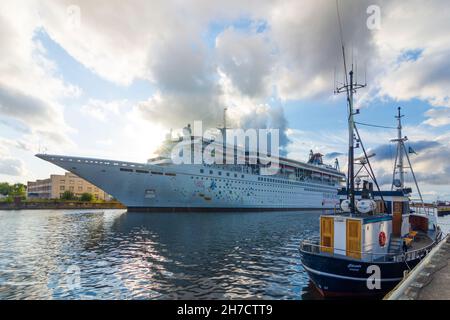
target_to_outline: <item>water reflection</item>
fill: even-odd
[[[271,299],[312,299],[317,297],[300,263],[298,248],[301,239],[317,234],[319,212],[217,213],[150,213],[128,212],[121,210],[75,211],[66,210],[50,211],[30,211],[0,212],[0,299],[198,299],[266,298]],[[66,272],[75,266],[79,271],[79,286],[76,281],[71,284],[74,275]]]

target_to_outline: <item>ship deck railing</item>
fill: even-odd
[[[302,242],[300,246],[300,251],[313,254],[351,260],[357,260],[365,262],[398,262],[415,260],[415,259],[423,257],[435,246],[436,242],[433,242],[419,249],[398,253],[378,253],[346,250],[337,248],[324,246],[320,245],[319,240],[312,238]],[[362,257],[360,258],[355,258],[351,255]]]

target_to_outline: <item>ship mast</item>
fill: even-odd
[[[411,172],[414,182],[422,204],[424,207],[424,202],[410,159],[408,153],[406,149],[405,143],[408,139],[406,136],[402,138],[402,126],[401,119],[404,115],[401,114],[401,109],[402,108],[398,107],[398,113],[396,118],[398,122],[397,131],[397,139],[392,139],[391,142],[397,142],[397,153],[394,165],[394,169],[391,190],[395,187],[399,190],[405,190],[404,179],[405,168],[409,168]],[[407,167],[404,166],[404,160],[403,156],[406,156],[407,161],[409,166]],[[399,178],[395,179],[397,173]]]
[[[348,158],[348,165],[349,171],[348,169],[349,189],[348,194],[350,199],[351,207],[350,207],[353,211],[355,208],[355,194],[354,159],[354,123],[353,100],[353,72],[352,69],[349,73],[350,79],[350,90],[347,90],[348,98],[349,115],[348,124],[349,143]]]
[[[227,107],[224,107],[223,114],[223,127],[226,131],[227,127],[226,122],[226,117]]]
[[[397,131],[397,139],[393,139],[392,141],[397,143],[397,153],[396,164],[394,170],[394,177],[392,187],[391,189],[393,189],[395,182],[394,184],[395,176],[396,172],[398,171],[399,180],[397,185],[395,186],[401,189],[405,188],[404,187],[404,164],[403,159],[404,143],[407,139],[406,137],[402,137],[402,126],[401,119],[404,115],[401,114],[401,109],[402,108],[398,107],[398,115],[394,118],[396,118],[398,122]]]
[[[359,113],[359,110],[354,111],[354,101],[353,96],[356,91],[366,86],[366,84],[358,84],[353,78],[353,70],[350,70],[349,75],[349,81],[342,86],[335,89],[335,93],[339,93],[346,92],[347,96],[348,110],[348,166],[347,189],[347,196],[350,201],[350,209],[353,213],[355,209],[355,180],[354,159],[355,139],[355,135],[354,131],[355,127],[354,115]],[[345,67],[345,55],[344,46],[342,46],[344,61],[344,69]]]

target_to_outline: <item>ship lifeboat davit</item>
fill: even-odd
[[[348,200],[343,200],[340,205],[343,212],[350,212],[350,200],[346,199]]]
[[[360,200],[356,202],[356,209],[361,213],[368,213],[376,210],[376,202],[373,200],[367,199],[363,199],[365,200]]]

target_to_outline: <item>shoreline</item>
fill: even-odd
[[[53,202],[22,202],[18,203],[10,202],[6,202],[0,203],[0,210],[31,210],[60,209],[127,209],[124,205],[119,202],[107,202],[103,203],[87,202],[74,201],[60,202],[57,201]]]

